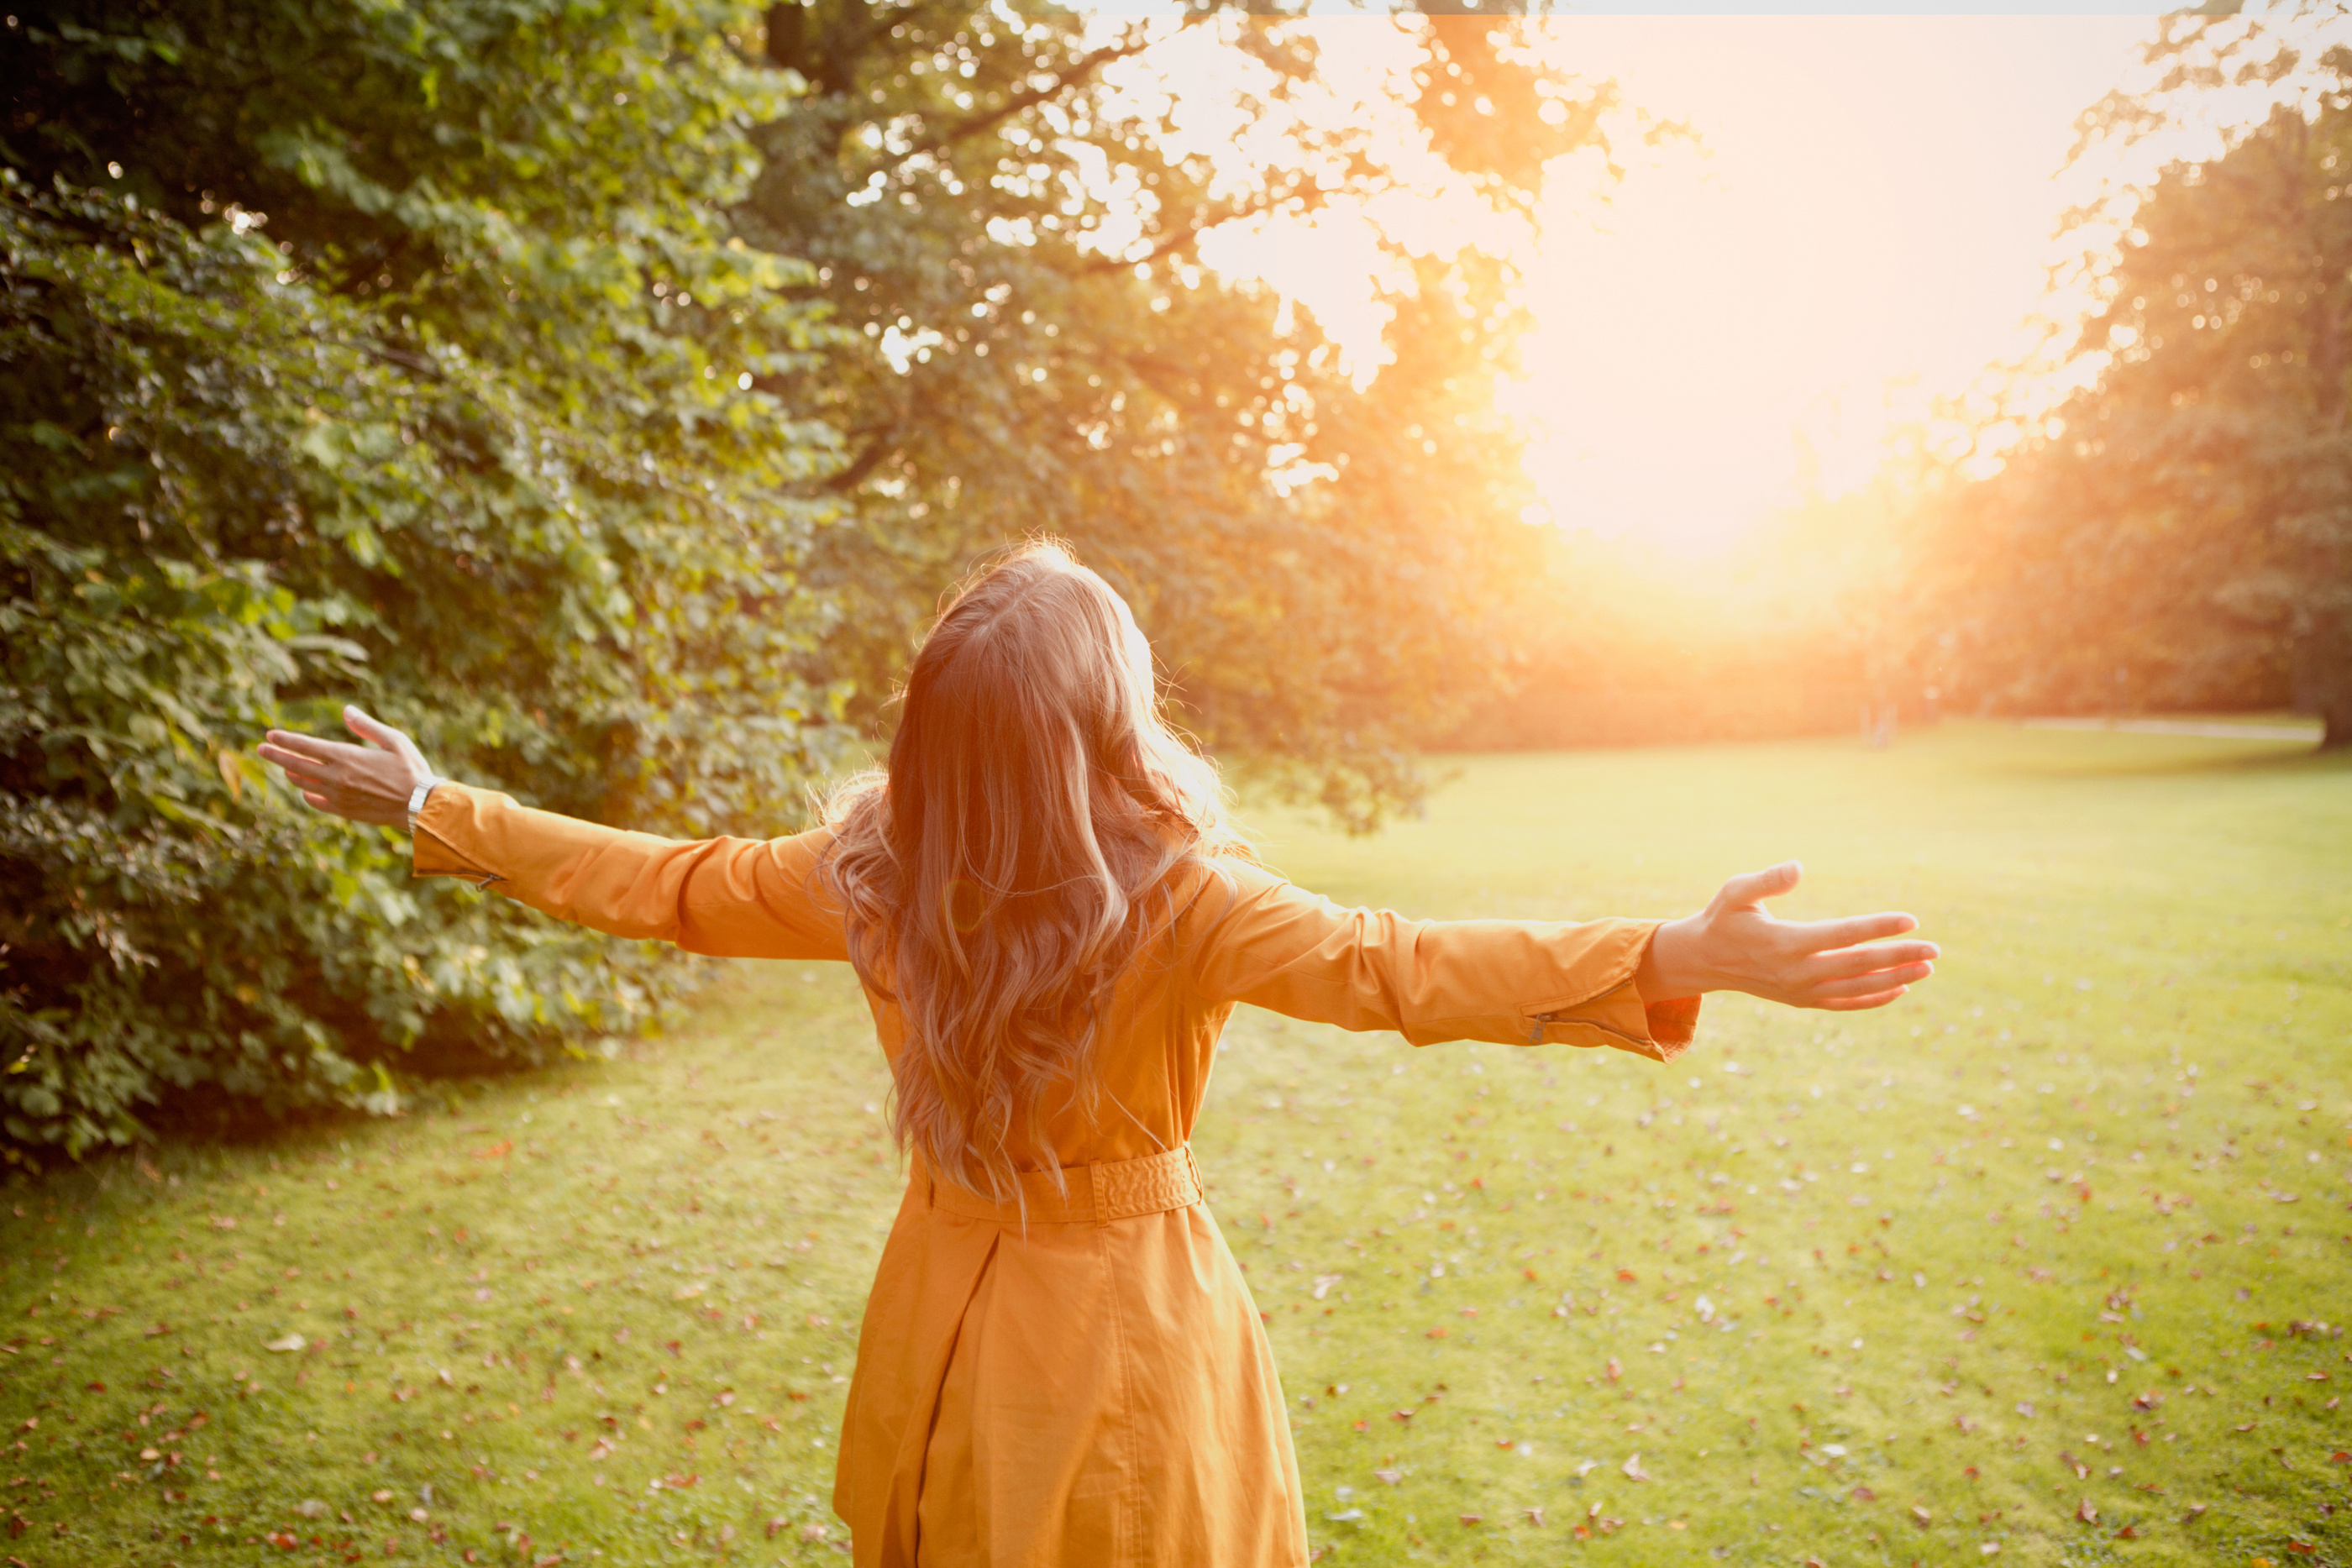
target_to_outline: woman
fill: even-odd
[[[1188,1143],[1223,1023],[1241,1001],[1354,1030],[1395,1030],[1417,1045],[1463,1039],[1622,1048],[1664,1062],[1690,1042],[1702,992],[1734,988],[1793,1005],[1850,1009],[1884,1006],[1928,973],[1937,950],[1924,941],[1858,946],[1915,928],[1902,914],[1796,925],[1771,920],[1759,902],[1796,885],[1794,863],[1732,880],[1703,913],[1676,922],[1423,922],[1332,905],[1258,866],[1224,823],[1214,773],[1160,718],[1148,645],[1120,597],[1058,545],[1034,544],[985,570],[951,602],[915,659],[886,770],[842,789],[820,829],[775,841],[670,841],[520,808],[503,795],[436,779],[407,737],[350,708],[362,747],[273,731],[262,749],[320,810],[412,831],[416,874],[468,877],[565,920],[708,954],[852,962],[864,984],[896,1082],[891,1121],[912,1173],[869,1300],[842,1433],[835,1497],[858,1564],[1251,1567],[1307,1562],[1303,1502],[1281,1394],[1259,1314],[1202,1197]]]

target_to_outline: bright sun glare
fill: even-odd
[[[2045,292],[2062,214],[2092,193],[2100,169],[2063,172],[2076,115],[2128,76],[2147,16],[1584,17],[1538,24],[1555,57],[1585,77],[1616,79],[1629,107],[1690,126],[1696,140],[1618,141],[1624,178],[1611,185],[1592,156],[1560,161],[1549,181],[1540,246],[1520,256],[1537,327],[1526,348],[1527,382],[1507,403],[1537,424],[1527,464],[1553,519],[1687,557],[1715,555],[1811,489],[1832,495],[1864,482],[1876,468],[1888,431],[2033,344],[2032,319],[2074,308]],[[1223,271],[1255,274],[1306,303],[1359,355],[1378,339],[1363,300],[1376,252],[1361,235],[1329,222],[1219,236],[1205,255]],[[1357,60],[1370,81],[1397,41],[1386,18],[1345,16],[1318,23],[1327,61]]]

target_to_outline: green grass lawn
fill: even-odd
[[[2262,742],[1948,726],[1874,754],[1844,742],[1473,758],[1417,821],[1353,842],[1278,812],[1260,812],[1269,860],[1335,896],[1440,916],[1683,913],[1729,873],[1798,855],[1811,869],[1787,915],[1908,907],[1947,950],[1937,979],[1893,1010],[1843,1018],[1712,999],[1696,1049],[1671,1069],[1614,1052],[1403,1044],[1249,1013],[1234,1022],[1197,1144],[1214,1206],[1265,1312],[1294,1410],[1313,1539],[1330,1563],[2352,1563],[2352,1421],[2337,1406],[2352,1360],[2352,768]],[[825,1502],[861,1301],[898,1188],[879,1059],[845,971],[745,964],[669,1039],[486,1086],[400,1120],[320,1125],[240,1148],[176,1145],[0,1189],[0,1561],[27,1563],[835,1562],[844,1544]]]

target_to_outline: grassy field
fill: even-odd
[[[1948,727],[1874,754],[1843,742],[1469,759],[1421,821],[1358,842],[1264,812],[1268,858],[1309,886],[1427,915],[1682,913],[1728,873],[1800,855],[1809,880],[1783,914],[1908,907],[1948,953],[1937,979],[1894,1010],[1844,1018],[1710,1000],[1697,1049],[1669,1070],[1620,1053],[1399,1043],[1249,1013],[1235,1020],[1198,1142],[1213,1201],[1265,1312],[1293,1408],[1314,1540],[1327,1563],[2352,1563],[2352,768],[2256,741]],[[886,1081],[846,973],[787,965],[739,967],[685,1029],[625,1054],[479,1087],[401,1120],[316,1126],[247,1147],[170,1146],[0,1190],[0,1559],[9,1563],[838,1562],[845,1544],[824,1502],[861,1301],[899,1184],[879,1112]]]

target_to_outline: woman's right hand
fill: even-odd
[[[1802,873],[1800,863],[1791,862],[1730,879],[1702,913],[1659,926],[1636,980],[1645,1000],[1661,1000],[1717,990],[1737,990],[1789,1006],[1839,1010],[1860,1010],[1889,1005],[1930,975],[1940,950],[1933,942],[1884,942],[1916,929],[1919,922],[1907,914],[1889,913],[1817,922],[1782,922],[1762,909],[1764,900],[1793,891]]]
[[[405,735],[348,704],[342,715],[351,732],[371,744],[359,745],[317,738],[300,733],[272,729],[257,751],[264,760],[280,767],[313,808],[356,821],[407,829],[409,800],[419,785],[437,779],[413,741]]]

